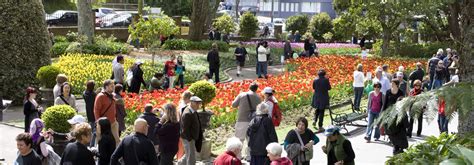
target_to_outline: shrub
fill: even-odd
[[[14,100],[14,104],[19,103],[23,100],[23,93],[18,91],[22,91],[28,86],[35,85],[35,76],[39,67],[51,64],[50,53],[50,38],[46,27],[44,10],[41,1],[36,1],[18,0],[14,1],[8,0],[2,0],[0,3],[0,53],[2,57],[0,59],[0,95],[3,95],[3,99],[10,99]]]
[[[69,32],[66,34],[66,38],[68,42],[76,42],[78,37],[78,33],[76,32]]]
[[[227,14],[225,14],[217,18],[215,22],[213,23],[213,27],[214,27],[220,30],[219,31],[230,34],[231,33],[233,33],[236,29],[233,18]]]
[[[54,43],[67,42],[69,42],[65,36],[54,36],[53,41],[54,39]]]
[[[53,131],[61,133],[68,133],[71,127],[67,120],[71,119],[76,113],[74,109],[68,105],[58,105],[47,108],[46,111],[42,114],[42,118],[45,124],[45,129],[47,129],[51,128]]]
[[[414,58],[428,58],[432,57],[432,55],[436,53],[439,48],[447,48],[453,45],[451,44],[439,42],[437,42],[420,44],[406,43],[402,43],[396,44],[392,42],[390,46],[388,51],[390,55],[395,56]],[[375,43],[374,42],[373,47],[375,54],[380,55],[381,51],[382,41],[379,41]]]
[[[312,17],[309,27],[313,37],[317,40],[319,41],[323,41],[324,39],[323,35],[327,33],[332,31],[332,24],[330,16],[327,13],[323,12],[318,14],[317,14]]]
[[[258,21],[256,17],[252,14],[249,12],[245,12],[245,14],[240,17],[239,32],[240,35],[246,40],[248,40],[255,36],[258,29]]]
[[[307,31],[309,24],[309,16],[305,14],[299,14],[301,15],[296,15],[289,17],[286,21],[286,30],[290,32],[294,32],[298,31],[302,34],[303,34]]]
[[[226,42],[220,41],[211,41],[207,40],[203,41],[193,41],[182,39],[174,39],[172,40],[167,40],[163,46],[163,49],[174,50],[209,50],[213,47],[212,46],[213,43],[217,43],[219,51],[224,52],[228,52],[229,50],[229,46]]]
[[[331,41],[333,37],[333,33],[329,32],[326,33],[322,36],[326,42],[330,42]]]
[[[51,51],[51,57],[60,57],[58,56],[66,53],[66,49],[69,47],[70,43],[71,42],[57,42],[52,46]]]
[[[190,91],[196,96],[202,99],[203,108],[205,105],[209,103],[213,100],[216,95],[216,87],[208,82],[206,81],[198,81],[194,83],[189,87],[189,91]]]
[[[355,24],[348,19],[343,16],[340,16],[332,20],[333,31],[334,37],[333,35],[333,40],[344,42],[349,39],[351,38],[353,31],[355,31]]]
[[[56,82],[56,78],[59,73],[60,73],[60,69],[57,67],[50,65],[46,65],[48,66],[44,66],[39,69],[36,76],[42,86],[48,88],[52,88],[55,86]]]
[[[144,44],[146,48],[150,48],[155,46],[159,43],[161,35],[166,37],[173,35],[178,34],[179,28],[175,23],[173,19],[164,14],[160,14],[159,17],[151,17],[147,20],[143,19],[138,19],[140,20],[133,25],[135,26],[129,26],[130,36],[134,39],[139,39],[140,43]]]

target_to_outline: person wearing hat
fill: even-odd
[[[202,100],[196,96],[192,96],[190,99],[191,103],[183,112],[181,116],[181,137],[183,140],[185,155],[180,159],[178,164],[192,165],[196,164],[196,157],[195,152],[200,152],[203,138],[203,132],[201,128],[201,125],[197,111],[202,105]]]
[[[318,73],[318,77],[314,80],[312,85],[313,87],[314,92],[312,100],[311,106],[316,109],[314,117],[313,127],[317,128],[316,127],[316,123],[320,120],[318,124],[319,128],[318,132],[323,132],[324,130],[323,125],[324,113],[325,109],[329,106],[329,90],[331,90],[331,86],[328,78],[325,77],[326,73],[324,69],[320,69]]]
[[[264,102],[267,104],[268,108],[268,114],[269,118],[272,118],[272,114],[274,105],[275,103],[276,105],[277,101],[273,95],[274,92],[272,88],[270,87],[265,87],[263,91],[262,92],[263,96],[264,94]]]
[[[352,147],[351,142],[344,136],[340,134],[340,128],[336,126],[330,125],[332,126],[327,127],[324,133],[326,137],[327,135],[326,145],[323,145],[322,148],[323,152],[327,154],[327,159],[328,165],[334,165],[332,164],[340,165],[344,164],[345,165],[352,165],[356,164],[354,162],[355,154]]]
[[[132,69],[133,77],[132,76],[131,84],[128,90],[128,92],[133,93],[139,93],[140,91],[140,87],[142,83],[145,87],[147,86],[144,80],[143,76],[143,72],[141,68],[141,65],[144,63],[141,61],[136,61],[135,63],[135,67]]]

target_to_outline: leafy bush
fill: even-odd
[[[252,14],[249,12],[245,12],[245,14],[240,17],[239,32],[240,35],[246,40],[248,40],[255,36],[258,29],[258,21],[256,17]]]
[[[305,14],[298,14],[300,15],[296,15],[289,17],[286,21],[286,30],[290,32],[294,32],[298,31],[302,34],[303,34],[308,30],[309,22],[309,16]]]
[[[70,43],[71,42],[57,42],[52,46],[51,51],[51,56],[52,58],[56,57],[60,57],[58,56],[66,53],[66,49],[69,47]]]
[[[28,86],[35,85],[35,76],[38,69],[42,66],[51,64],[50,53],[50,39],[44,19],[45,15],[41,1],[32,1],[20,0],[14,1],[6,0],[2,0],[0,3],[0,53],[2,57],[0,59],[0,95],[3,95],[3,99],[10,99],[14,100],[14,104],[21,103],[23,97],[23,93],[18,91],[22,91]]]
[[[174,39],[172,40],[167,40],[163,46],[162,48],[164,49],[171,50],[209,50],[213,47],[212,46],[213,43],[217,43],[219,51],[224,52],[228,52],[229,50],[229,46],[226,42],[220,41],[211,41],[207,40],[203,41],[192,41],[184,39]]]
[[[330,16],[327,13],[323,12],[318,14],[317,14],[312,17],[309,27],[313,37],[317,40],[319,41],[323,41],[325,38],[322,36],[325,34],[332,31],[332,24]]]
[[[198,81],[194,83],[189,87],[189,91],[190,91],[196,96],[202,99],[202,103],[205,108],[206,103],[207,104],[208,104],[215,98],[216,94],[216,87],[213,85],[206,81]]]
[[[50,65],[46,65],[48,66],[44,66],[39,69],[36,76],[40,82],[40,84],[44,87],[48,88],[52,88],[55,86],[56,82],[56,78],[59,73],[60,73],[60,69],[57,67]]]
[[[402,43],[396,44],[392,42],[390,46],[388,51],[390,55],[395,56],[414,58],[428,58],[432,57],[432,55],[436,53],[439,48],[447,48],[452,46],[452,44],[444,43],[440,42],[426,43],[422,44]],[[373,47],[375,54],[380,55],[381,53],[382,41],[380,41],[373,44]]]
[[[457,162],[453,164],[474,164],[474,151],[472,150],[474,147],[474,136],[468,136],[465,138],[460,138],[453,134],[442,133],[439,137],[431,136],[427,138],[425,142],[415,145],[410,146],[405,152],[394,156],[387,160],[386,164],[439,164]]]
[[[42,114],[42,118],[45,124],[45,129],[47,129],[51,128],[53,131],[61,133],[68,133],[71,127],[67,120],[71,119],[76,113],[74,109],[68,105],[58,105],[47,108],[46,111]]]
[[[225,14],[217,18],[215,22],[213,23],[213,27],[214,27],[220,30],[219,31],[230,34],[231,33],[233,33],[236,29],[233,18],[227,14]]]
[[[344,15],[342,16],[340,16],[332,20],[333,31],[334,37],[333,35],[333,40],[340,41],[344,42],[345,41],[351,38],[352,34],[352,31],[356,30],[355,29],[354,23],[349,20],[348,18],[343,18],[346,16]],[[349,29],[353,29],[353,30],[349,30]]]
[[[67,42],[69,42],[67,38],[64,36],[54,36],[53,41],[54,39],[54,43]]]
[[[68,42],[76,42],[78,38],[78,36],[79,36],[77,32],[69,32],[66,34],[66,38]]]
[[[329,32],[326,33],[322,36],[326,42],[330,42],[331,41],[333,37],[333,33]]]

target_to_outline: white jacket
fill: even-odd
[[[257,58],[258,62],[266,62],[267,60],[267,56],[269,48],[268,51],[265,47],[261,46],[258,49],[258,53]]]

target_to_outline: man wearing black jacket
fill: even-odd
[[[183,143],[185,154],[181,159],[178,164],[191,165],[196,164],[196,160],[195,151],[200,152],[202,144],[203,136],[203,132],[201,128],[201,125],[197,111],[200,108],[202,101],[199,97],[195,96],[190,98],[191,104],[183,112],[181,116],[181,138],[183,139]]]
[[[409,77],[410,83],[410,88],[414,88],[413,87],[414,84],[413,84],[415,80],[418,80],[423,81],[423,78],[425,74],[424,70],[422,69],[422,65],[419,61],[417,64],[416,62],[417,69],[411,73],[410,73]]]
[[[112,155],[111,160],[111,165],[119,164],[118,159],[123,158],[124,163],[127,165],[135,165],[144,164],[153,165],[157,165],[158,163],[155,150],[152,142],[146,135],[148,131],[147,121],[141,118],[139,118],[134,121],[135,133],[124,138],[116,149]]]
[[[146,104],[144,109],[145,111],[139,118],[145,119],[147,121],[148,127],[147,137],[152,141],[155,146],[155,151],[158,151],[158,141],[157,137],[154,133],[155,128],[157,124],[158,124],[160,120],[157,115],[153,112],[153,105],[151,104]]]
[[[220,60],[219,55],[218,48],[216,43],[213,43],[212,46],[212,50],[208,52],[207,59],[207,60],[209,63],[209,72],[211,75],[210,79],[211,78],[213,77],[211,76],[215,76],[215,83],[219,83],[219,74]]]

